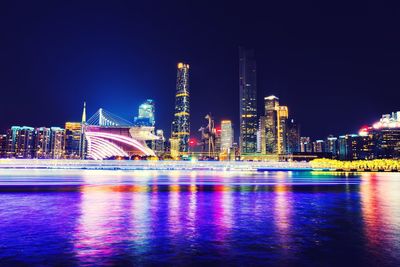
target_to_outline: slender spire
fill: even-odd
[[[83,110],[82,115],[81,127],[81,131],[79,147],[79,155],[81,159],[85,159],[86,153],[86,145],[85,134],[86,116],[86,102],[84,102]]]
[[[82,116],[82,124],[86,122],[86,102],[84,102],[84,104]]]

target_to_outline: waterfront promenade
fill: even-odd
[[[228,171],[253,171],[276,170],[284,170],[288,171],[293,170],[311,170],[311,165],[307,162],[280,162],[276,161],[272,162],[229,161],[136,161],[114,160],[101,161],[89,160],[64,160],[42,159],[0,159],[0,169],[8,169],[12,168],[23,169],[87,169],[110,170],[205,170]]]

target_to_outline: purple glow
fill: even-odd
[[[150,149],[146,147],[135,139],[120,135],[100,132],[92,132],[90,131],[85,134],[88,141],[88,156],[96,160],[104,159],[108,157],[115,156],[129,156],[126,152],[115,144],[107,140],[107,139],[119,142],[137,149],[145,155],[154,156],[154,152]]]

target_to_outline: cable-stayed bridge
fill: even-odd
[[[89,125],[97,126],[110,127],[132,127],[133,123],[110,112],[102,108],[99,108],[95,114],[87,120],[86,124]]]

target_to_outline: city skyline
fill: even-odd
[[[270,4],[276,15],[253,3],[243,7],[246,12],[241,12],[239,7],[231,7],[226,11],[222,5],[215,5],[212,10],[200,5],[191,8],[173,3],[167,5],[168,15],[152,16],[138,23],[142,17],[138,9],[151,9],[151,5],[136,6],[119,4],[106,4],[98,2],[98,8],[88,13],[92,6],[84,3],[79,9],[73,5],[65,7],[59,2],[42,9],[31,3],[25,8],[9,2],[3,9],[7,11],[0,29],[6,40],[0,44],[1,58],[0,86],[5,100],[0,108],[1,115],[0,128],[2,132],[12,125],[63,125],[65,121],[74,121],[79,118],[82,102],[88,101],[88,114],[92,114],[101,106],[131,120],[136,116],[137,106],[146,99],[154,99],[157,108],[156,115],[161,128],[169,132],[174,102],[175,78],[175,66],[178,61],[188,62],[192,67],[191,92],[191,108],[193,129],[200,127],[203,114],[210,112],[216,117],[216,121],[231,119],[237,133],[239,126],[239,108],[236,104],[239,90],[237,50],[239,46],[254,48],[257,62],[258,81],[258,111],[262,110],[262,97],[273,94],[283,99],[302,127],[304,135],[319,138],[330,134],[337,135],[346,132],[356,132],[362,125],[372,123],[379,118],[376,114],[388,113],[398,109],[396,100],[400,85],[397,78],[399,57],[395,50],[400,41],[398,36],[393,34],[398,18],[389,12],[389,7],[365,5],[349,5],[346,11],[326,4],[308,9],[307,4],[295,4],[283,15],[284,7],[279,4]],[[224,9],[225,19],[221,20],[217,15]],[[220,99],[232,104],[222,106]],[[244,16],[239,20],[236,15],[239,11]],[[216,28],[215,32],[206,31],[212,26]],[[368,20],[372,15],[376,15],[376,19]],[[348,16],[353,13],[359,15],[355,17]],[[333,22],[338,28],[331,28]],[[304,30],[299,38],[300,28]]]
[[[2,1],[0,8],[0,182],[0,266],[352,266],[400,266],[400,261],[400,40],[400,3],[316,1],[183,1],[179,0],[127,1],[22,1]]]

